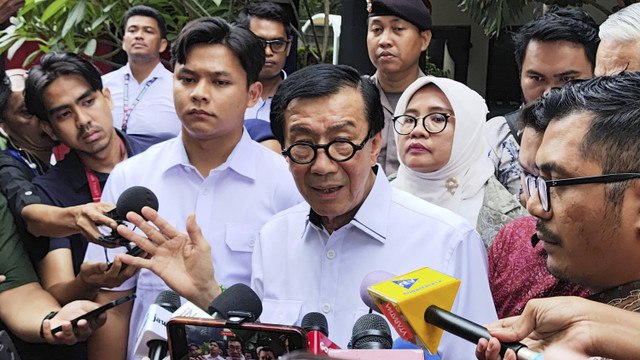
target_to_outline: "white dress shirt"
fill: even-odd
[[[115,202],[124,190],[137,185],[145,186],[155,193],[159,201],[159,214],[180,231],[186,232],[186,218],[193,212],[205,238],[210,242],[217,282],[227,287],[237,283],[249,284],[251,273],[251,255],[260,228],[273,215],[302,201],[283,157],[251,140],[245,130],[241,139],[229,156],[226,162],[214,169],[204,179],[189,161],[180,135],[175,138],[153,146],[143,153],[119,164],[112,170],[103,192],[102,200]],[[134,304],[130,324],[128,353],[131,358],[138,328],[149,307],[161,291],[169,289],[162,280],[150,271],[144,269],[115,290],[122,291],[136,288],[137,297]],[[104,248],[90,243],[84,261],[105,261]],[[123,248],[108,250],[111,262],[117,252],[122,252]]]
[[[429,267],[462,280],[452,312],[483,325],[497,318],[488,284],[485,248],[479,236],[468,222],[458,215],[390,186],[385,175],[378,164],[378,172],[373,188],[351,222],[330,234],[311,219],[317,217],[304,202],[273,217],[262,229],[253,256],[252,286],[264,302],[261,321],[266,323],[299,324],[305,314],[316,311],[324,314],[329,322],[329,338],[344,348],[348,344],[355,321],[369,311],[359,296],[360,285],[364,277],[372,271],[381,270],[400,275],[424,267]],[[475,345],[445,333],[439,346],[438,354],[444,359],[474,359]]]
[[[113,104],[112,111],[114,127],[121,129],[124,117],[124,107],[125,75],[129,74],[128,96],[128,103],[129,107],[133,106],[138,96],[148,81],[156,77],[157,79],[148,87],[131,113],[127,123],[127,134],[170,134],[177,135],[181,129],[181,123],[175,111],[173,96],[173,74],[165,68],[163,64],[159,63],[148,77],[140,83],[134,78],[128,63],[119,69],[106,74],[102,76],[103,86],[110,90]]]

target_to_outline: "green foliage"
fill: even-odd
[[[517,17],[521,15],[523,8],[534,1],[528,0],[496,0],[492,1],[482,0],[456,0],[458,6],[463,12],[467,12],[475,22],[479,24],[484,29],[485,35],[490,36],[497,35],[502,27],[504,19]]]
[[[110,58],[120,50],[124,13],[132,6],[142,4],[156,8],[162,12],[169,28],[169,40],[174,39],[180,29],[190,20],[203,16],[229,16],[233,0],[222,4],[222,0],[184,0],[180,1],[162,0],[113,0],[109,1],[87,0],[26,0],[25,5],[11,21],[11,25],[0,33],[0,52],[6,52],[10,59],[24,42],[33,41],[39,45],[38,49],[27,57],[23,66],[27,66],[39,53],[54,51],[68,51],[87,56],[110,63]],[[99,44],[107,45],[108,52],[103,54],[95,54]]]
[[[39,54],[54,51],[68,51],[85,55],[93,59],[113,65],[111,58],[120,51],[124,16],[125,12],[134,5],[143,4],[160,10],[165,18],[169,31],[167,38],[171,42],[187,22],[202,16],[221,16],[229,20],[234,19],[242,8],[253,0],[108,0],[104,1],[94,0],[25,0],[25,5],[11,21],[11,25],[0,33],[0,52],[6,53],[10,60],[25,42],[36,42],[39,48],[25,58],[23,67],[27,67]],[[328,2],[331,13],[339,13],[342,0],[302,0],[299,17],[306,19],[308,14],[323,13]],[[311,49],[314,58],[331,59],[331,49],[320,52],[316,49]],[[101,53],[97,53],[99,45],[103,45]]]
[[[492,0],[455,0],[458,6],[463,12],[467,12],[473,20],[483,28],[484,32],[487,36],[497,36],[503,26],[505,19],[512,19],[520,16],[523,10],[527,5],[535,3],[542,3],[546,5],[569,6],[581,6],[585,4],[589,4],[607,15],[611,13],[611,10],[604,7],[595,0]]]
[[[438,77],[449,77],[449,72],[439,68],[436,64],[430,62],[430,59],[428,55],[426,55],[426,60],[425,67],[423,70],[426,75],[430,75]]]

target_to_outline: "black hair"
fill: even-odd
[[[276,355],[276,353],[274,349],[272,347],[268,346],[264,346],[260,347],[260,352],[264,351],[266,352],[270,352]],[[258,354],[255,355],[259,355],[259,352]]]
[[[228,344],[231,342],[238,342],[240,345],[242,350],[240,351],[244,352],[245,351],[244,344],[243,340],[241,338],[237,337],[231,337],[227,339],[226,344],[227,345],[226,348],[228,351]]]
[[[384,126],[384,117],[378,89],[370,79],[361,77],[360,73],[352,67],[344,65],[319,64],[304,68],[295,72],[280,84],[272,100],[270,116],[271,120],[271,129],[276,139],[284,146],[284,128],[285,122],[284,113],[289,103],[295,99],[318,98],[336,94],[344,88],[351,88],[359,90],[365,105],[365,116],[369,125],[368,137],[372,137],[382,130]]]
[[[591,124],[582,141],[580,152],[583,158],[600,164],[603,174],[634,172],[640,172],[640,112],[640,73],[629,72],[613,76],[598,77],[588,80],[571,82],[558,89],[553,90],[543,97],[536,111],[539,127],[545,129],[551,121],[560,121],[570,115],[582,113]],[[610,201],[615,205],[619,204],[630,181],[607,185],[607,193]]]
[[[151,7],[143,5],[138,5],[133,7],[126,11],[124,17],[123,28],[125,33],[126,31],[127,23],[129,19],[134,16],[140,16],[153,18],[157,23],[161,36],[161,38],[165,39],[167,35],[167,27],[165,19],[159,11]]]
[[[4,117],[5,112],[11,96],[11,85],[10,80],[5,71],[1,69],[0,76],[0,122],[2,122]]]
[[[518,119],[518,126],[521,130],[527,127],[531,128],[537,132],[544,132],[544,128],[543,128],[538,120],[538,112],[537,110],[541,103],[541,99],[536,99],[536,100],[524,106],[520,112]]]
[[[255,18],[274,21],[282,23],[284,26],[287,37],[291,36],[291,26],[289,17],[283,7],[277,4],[270,2],[266,2],[262,2],[252,3],[246,6],[239,14],[236,20],[236,24],[249,30],[251,18]]]
[[[568,7],[570,8],[559,8],[546,13],[522,26],[517,33],[513,34],[513,42],[515,46],[514,54],[519,73],[521,73],[527,47],[531,41],[548,42],[565,41],[575,43],[583,46],[587,57],[591,64],[592,70],[595,68],[595,59],[597,48],[599,43],[598,30],[598,25],[589,14],[578,8]]]
[[[25,104],[28,111],[43,120],[49,121],[49,117],[44,104],[44,93],[47,87],[59,77],[75,75],[82,77],[93,91],[102,91],[103,85],[100,74],[96,68],[91,63],[75,54],[67,52],[55,52],[47,54],[40,59],[40,64],[29,70],[28,76],[25,82]]]
[[[231,50],[238,59],[247,74],[247,87],[258,80],[259,74],[265,62],[265,54],[263,45],[259,38],[249,31],[239,26],[230,24],[221,18],[209,17],[203,17],[190,22],[183,28],[171,46],[172,64],[175,68],[175,63],[186,64],[188,53],[193,46],[200,44],[208,44],[212,45],[219,44],[224,46]]]

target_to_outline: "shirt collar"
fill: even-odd
[[[167,72],[171,74],[168,70],[166,71],[162,71],[166,69],[162,63],[162,61],[160,61],[152,71],[149,75],[142,83],[143,83],[150,79],[154,77],[160,78],[164,78],[166,76]],[[132,72],[130,66],[130,65],[127,61],[127,64],[123,66],[123,74],[129,74],[132,78],[133,76]]]
[[[384,243],[387,235],[389,215],[392,193],[392,189],[380,165],[376,165],[374,169],[376,173],[376,177],[372,188],[368,195],[349,224],[359,229],[380,242]],[[307,220],[306,228],[312,226],[318,230],[322,230],[321,217],[311,208]]]
[[[257,158],[255,150],[252,145],[254,145],[247,131],[244,127],[243,132],[239,142],[236,145],[225,162],[218,167],[218,169],[224,169],[229,168],[239,174],[255,181],[257,172],[256,165]],[[161,169],[163,173],[176,166],[180,166],[193,168],[189,160],[182,138],[182,132],[180,132],[177,137],[171,140],[169,147],[163,153],[167,155]]]

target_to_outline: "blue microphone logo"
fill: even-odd
[[[405,289],[409,289],[416,283],[418,279],[416,278],[412,279],[396,280],[393,280],[393,284],[394,283],[405,288]]]

